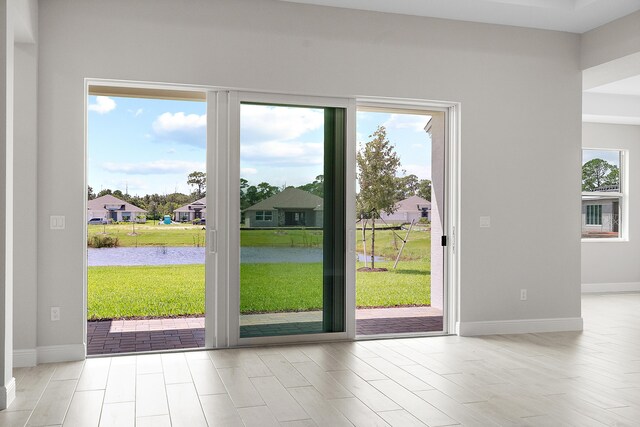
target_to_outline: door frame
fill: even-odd
[[[223,348],[280,343],[355,340],[356,334],[355,267],[355,255],[356,239],[355,235],[356,157],[356,110],[357,106],[378,107],[386,111],[393,109],[406,110],[416,109],[445,112],[446,133],[445,223],[443,231],[448,237],[448,245],[445,251],[444,294],[446,311],[443,320],[443,334],[458,333],[459,308],[460,176],[460,154],[461,104],[455,102],[429,101],[422,99],[370,97],[365,96],[333,97],[298,95],[270,92],[235,90],[216,86],[172,84],[93,78],[86,78],[84,82],[84,156],[85,160],[83,206],[83,219],[87,211],[86,188],[87,184],[88,104],[89,86],[106,86],[164,91],[197,92],[206,96],[207,110],[207,145],[206,164],[207,176],[215,178],[215,185],[208,184],[207,198],[215,201],[215,207],[208,203],[206,229],[208,240],[205,259],[205,349]],[[235,309],[239,314],[239,304],[234,309],[232,301],[239,301],[239,286],[231,286],[232,267],[238,266],[237,273],[239,277],[239,238],[233,243],[230,231],[239,229],[239,217],[232,212],[239,209],[240,147],[231,141],[239,141],[239,102],[254,102],[346,108],[345,175],[345,293],[345,332],[239,339],[239,316],[230,316]],[[83,220],[83,254],[83,312],[87,312],[87,249],[86,245],[87,225]],[[87,340],[87,318],[83,322],[83,334],[86,356]],[[384,336],[371,336],[364,339],[386,338]]]
[[[459,267],[458,250],[460,238],[460,218],[459,214],[460,192],[460,122],[461,104],[456,102],[430,101],[419,99],[366,97],[358,97],[356,107],[390,113],[396,112],[401,113],[413,110],[423,112],[433,111],[445,113],[445,154],[444,207],[445,211],[443,227],[443,235],[447,236],[447,245],[444,250],[443,287],[443,332],[425,332],[358,336],[357,339],[367,340],[376,339],[445,335],[458,333],[459,305]],[[353,287],[355,300],[355,277]],[[354,311],[354,329],[355,327],[355,309]]]
[[[330,97],[283,94],[254,91],[228,91],[226,101],[227,114],[225,122],[217,133],[215,141],[216,147],[213,151],[226,154],[226,161],[222,154],[217,159],[217,168],[219,172],[225,170],[227,174],[227,187],[218,193],[216,207],[227,211],[218,215],[225,215],[227,229],[219,234],[227,239],[221,252],[237,255],[218,260],[217,285],[218,310],[222,305],[227,312],[227,316],[218,316],[219,324],[216,331],[218,337],[217,343],[231,347],[283,343],[331,341],[353,339],[355,335],[355,273],[348,267],[345,271],[345,320],[343,332],[334,332],[281,336],[271,336],[247,338],[240,338],[240,284],[239,280],[240,264],[240,247],[239,243],[240,218],[237,214],[240,210],[240,103],[257,103],[271,105],[287,105],[307,107],[317,107],[342,108],[346,110],[345,131],[345,224],[353,224],[355,220],[355,99]],[[351,226],[346,226],[344,262],[346,266],[355,265],[355,238],[349,239]],[[219,115],[218,124],[223,121]],[[219,104],[219,112],[224,106]]]

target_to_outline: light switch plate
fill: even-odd
[[[50,215],[50,229],[55,230],[61,230],[65,229],[65,216],[56,215],[52,215],[51,217]]]
[[[490,216],[480,216],[480,227],[483,228],[488,228],[492,225],[491,224]]]

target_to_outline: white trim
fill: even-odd
[[[15,378],[12,377],[6,386],[0,386],[0,410],[7,409],[14,400],[16,396],[16,387]]]
[[[622,282],[620,283],[592,283],[582,284],[581,287],[582,293],[607,293],[630,292],[640,292],[640,282]]]
[[[17,368],[18,367],[32,367],[37,365],[38,358],[37,356],[38,354],[36,348],[32,349],[18,349],[14,350],[13,355],[13,366]]]
[[[37,347],[37,360],[38,364],[47,363],[77,361],[84,360],[86,357],[86,349],[84,344],[73,344],[69,345],[57,345],[41,347]]]
[[[536,333],[570,331],[583,331],[583,319],[579,317],[571,318],[531,319],[494,321],[464,322],[458,323],[456,328],[460,336],[475,336],[486,335],[509,334]]]
[[[352,340],[356,338],[356,273],[355,269],[356,261],[356,184],[357,180],[356,171],[357,133],[357,101],[354,99],[350,99],[346,114],[346,119],[345,164],[345,223],[346,227],[345,256],[345,329],[348,338]]]

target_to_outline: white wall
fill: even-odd
[[[629,242],[582,242],[582,283],[585,291],[640,290],[640,263],[638,263],[638,254],[640,254],[640,223],[638,219],[637,210],[640,206],[640,189],[637,184],[640,180],[640,126],[607,124],[585,123],[583,127],[583,148],[605,148],[624,149],[628,150],[629,195],[628,199],[630,215],[629,220]]]
[[[13,170],[13,108],[14,94],[13,85],[14,63],[13,10],[10,3],[4,2],[0,4],[0,188],[4,189],[0,194],[0,410],[5,409],[15,397],[15,382],[12,375],[13,339],[13,223],[13,191],[14,187]]]
[[[587,32],[581,35],[581,56],[582,68],[586,69],[639,52],[640,50],[640,11],[639,11]]]
[[[35,349],[37,345],[36,335],[37,301],[37,91],[37,49],[35,44],[21,44],[15,46],[15,86],[14,165],[14,180],[19,189],[14,192],[13,205],[15,238],[13,243],[14,265],[14,349],[17,355],[15,363],[20,366],[34,365],[36,361]]]
[[[556,318],[580,318],[579,201],[581,84],[579,61],[579,36],[573,34],[319,7],[264,0],[195,0],[83,1],[59,0],[40,3],[38,216],[38,346],[75,345],[83,343],[83,244],[84,201],[83,78],[88,77],[198,84],[337,96],[368,95],[458,101],[462,103],[462,167],[460,251],[461,257],[461,321],[466,322]],[[66,214],[67,230],[49,231],[48,216]],[[54,323],[47,321],[51,305],[61,306],[61,321]],[[478,216],[492,215],[492,229],[478,229]],[[555,210],[533,209],[531,200],[549,200]],[[519,288],[529,288],[529,301],[519,302]]]

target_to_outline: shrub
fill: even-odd
[[[118,237],[105,236],[99,235],[95,235],[88,238],[88,246],[94,248],[115,247],[119,247],[119,241]]]

